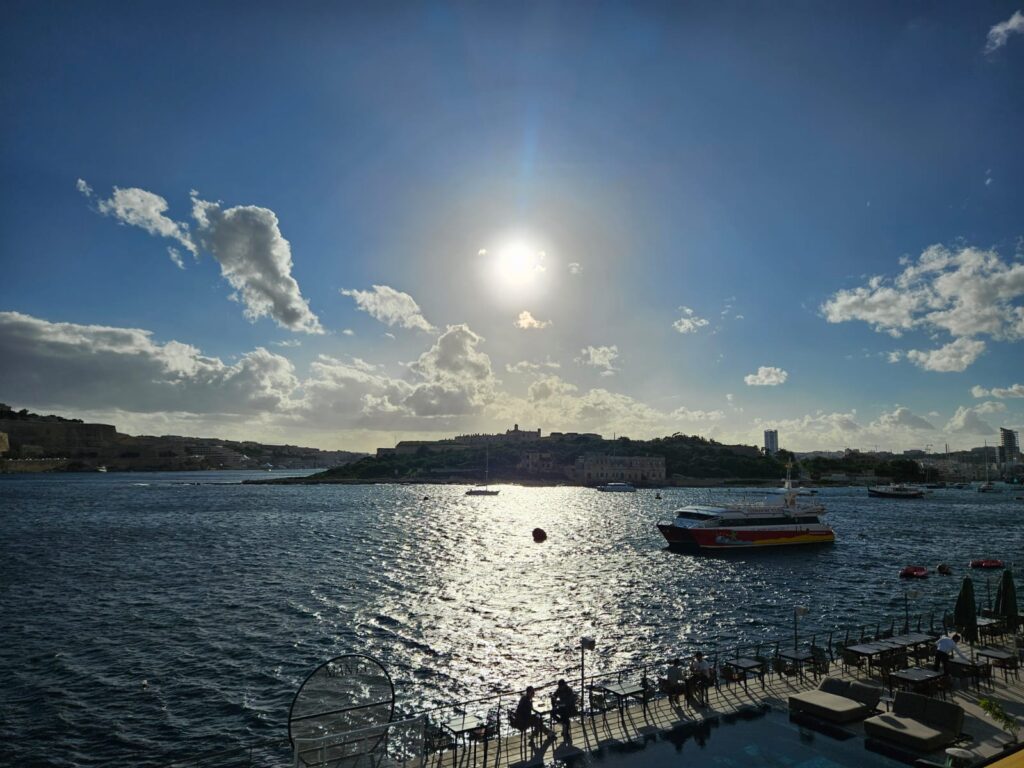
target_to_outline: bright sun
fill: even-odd
[[[544,263],[545,253],[534,248],[524,242],[514,242],[505,246],[498,251],[495,263],[496,272],[499,283],[506,288],[515,289],[525,288],[538,281],[543,275],[546,270]]]

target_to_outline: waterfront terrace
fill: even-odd
[[[523,768],[548,765],[588,766],[599,762],[608,767],[735,764],[747,766],[797,764],[813,760],[838,768],[911,765],[916,767],[947,766],[1019,765],[1023,754],[985,709],[992,701],[1015,723],[1024,715],[1024,689],[1018,669],[1024,636],[992,629],[984,645],[963,648],[977,665],[974,673],[931,674],[935,639],[946,631],[918,619],[898,629],[893,620],[887,629],[863,627],[793,642],[794,638],[751,646],[704,649],[714,677],[703,695],[674,695],[665,682],[669,659],[610,672],[587,674],[578,666],[563,673],[576,694],[577,710],[567,719],[552,717],[551,695],[557,683],[537,681],[534,705],[550,735],[515,722],[513,714],[522,691],[511,691],[413,714],[396,714],[392,722],[335,732],[320,740],[296,740],[287,758],[284,744],[249,747],[241,764],[238,750],[212,755],[188,765],[266,764],[342,768]],[[955,715],[952,731],[925,750],[882,736],[871,721],[894,723],[912,701],[936,702],[934,707]],[[873,695],[863,713],[845,721],[806,711],[799,703],[828,680],[823,687],[845,687],[854,682]],[[936,684],[909,694],[914,678],[934,678]],[[870,646],[885,648],[876,654],[865,650]],[[926,731],[932,725],[923,720],[917,725]],[[584,639],[580,653],[591,647]],[[683,656],[684,667],[693,659]]]

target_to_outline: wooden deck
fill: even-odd
[[[706,719],[730,715],[745,707],[766,706],[787,713],[789,694],[817,687],[817,682],[810,674],[806,677],[771,675],[762,686],[756,678],[749,679],[746,691],[742,683],[731,683],[709,691],[708,707],[697,708],[681,699],[677,704],[662,695],[649,702],[646,709],[638,702],[591,716],[575,717],[567,730],[556,724],[557,735],[553,738],[524,739],[514,730],[509,736],[507,723],[502,723],[502,738],[488,741],[485,765],[483,743],[459,743],[458,748],[429,756],[424,764],[430,768],[523,768],[548,764],[555,760],[580,758],[582,754],[625,748],[642,749],[643,745],[681,726],[697,724]],[[981,690],[956,687],[951,700],[965,709],[964,733],[971,736],[971,742],[961,745],[981,760],[1002,750],[1008,738],[977,705],[981,698],[999,700],[1009,714],[1024,719],[1024,684],[1011,678],[1006,683],[1000,670],[993,670],[993,687],[987,685]],[[843,672],[839,662],[831,665],[830,676],[881,684],[878,679]],[[863,724],[855,723],[841,726],[863,738]],[[924,756],[942,765],[945,758],[944,750]]]

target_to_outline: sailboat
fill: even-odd
[[[984,444],[984,454],[985,476],[985,482],[977,488],[978,492],[995,492],[996,490],[994,485],[989,479],[989,466],[987,450],[987,439]]]
[[[499,490],[488,489],[489,473],[489,448],[487,448],[485,454],[485,480],[483,486],[479,486],[469,489],[464,493],[468,496],[495,496],[499,494]]]

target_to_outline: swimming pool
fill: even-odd
[[[751,707],[731,715],[714,717],[700,722],[689,723],[639,742],[609,746],[564,764],[573,768],[667,768],[671,766],[766,768],[890,768],[906,764],[865,749],[865,738],[839,728],[829,728],[827,733],[791,722],[787,714],[768,709]]]

